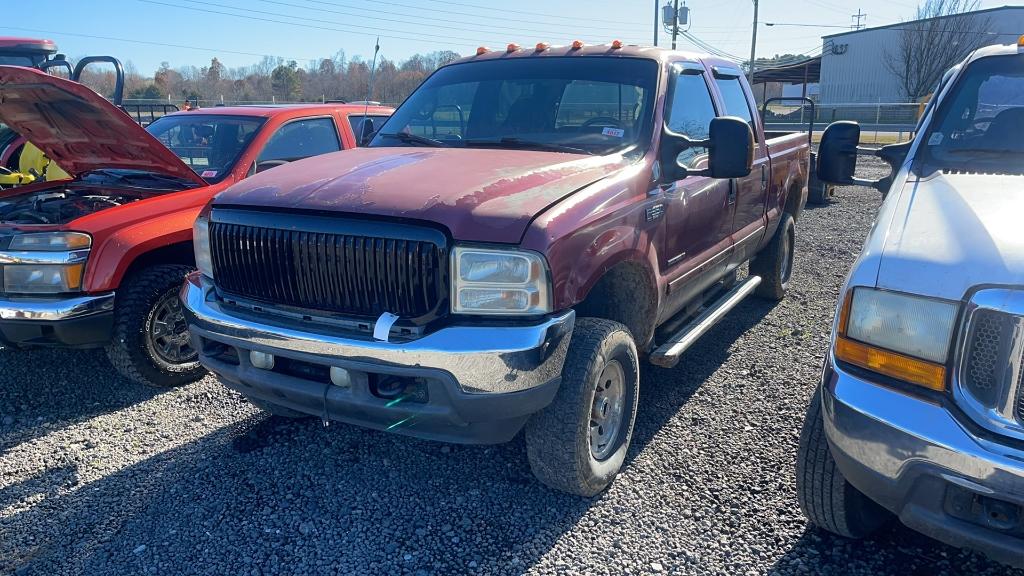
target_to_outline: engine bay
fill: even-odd
[[[152,196],[152,192],[116,190],[92,187],[78,187],[66,186],[61,188],[46,190],[4,198],[0,198],[0,223],[26,225],[46,225],[63,224],[93,213],[131,203]]]

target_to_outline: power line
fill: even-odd
[[[141,3],[150,4],[211,14],[217,14],[253,20],[257,22],[263,22],[316,30],[325,30],[329,32],[342,32],[346,34],[355,34],[361,36],[378,36],[378,32],[362,32],[309,24],[301,24],[278,19],[253,16],[231,12],[226,12],[191,6],[184,6],[179,3],[161,2],[157,0],[136,0]],[[436,46],[436,40],[430,40],[425,37],[436,38],[448,41],[457,40],[463,40],[469,44],[477,44],[480,40],[471,40],[446,36],[437,36],[430,34],[418,34],[418,38],[388,34],[380,34],[380,38],[389,38],[393,40],[407,40],[412,42],[429,43]],[[341,25],[349,27],[380,31],[381,27],[375,27],[352,25]],[[243,8],[233,8],[238,10]]]
[[[261,57],[268,56],[299,61],[311,61],[319,58],[309,58],[289,57],[263,53],[257,53],[234,50],[167,43],[96,35],[21,27],[0,26],[0,29],[21,31],[49,35],[59,35],[130,43],[209,52]]]
[[[509,9],[505,7],[495,8],[494,7],[450,0],[428,0],[428,1],[441,4],[461,6],[494,11],[502,13],[515,13],[519,14],[574,21],[583,20],[599,22],[631,25],[647,27],[647,24],[633,23],[618,23],[611,20],[582,17],[574,17],[570,18],[557,15],[518,10]]]
[[[329,13],[360,18],[372,19],[380,21],[412,25],[422,24],[420,22],[362,14],[345,11],[311,7],[278,0],[258,0],[265,3],[313,11]],[[531,33],[543,36],[548,35],[561,36],[564,32],[533,30],[517,28],[486,25],[491,30],[506,30],[516,33]],[[480,27],[480,23],[422,16],[420,20],[429,20],[451,24],[461,24]],[[478,29],[438,24],[430,24],[434,28],[438,28],[454,30],[463,30],[469,32],[484,32]],[[390,13],[378,10],[355,8],[357,10],[364,10],[368,12]],[[347,23],[333,22],[327,22],[348,25]],[[239,7],[235,9],[241,10],[246,8]],[[274,15],[278,14],[268,13]]]
[[[448,10],[441,8],[426,8],[421,5],[410,4],[400,2],[377,0],[374,4],[387,5],[437,13],[476,17],[493,20],[495,16],[470,14],[463,10]],[[609,24],[615,23],[613,21],[581,18],[551,17],[556,19],[571,21],[573,26],[580,28],[588,28],[610,32],[622,32],[624,27],[620,24],[614,27],[609,27],[589,25],[580,25],[576,20],[589,20]],[[523,13],[519,11],[500,9],[503,13],[501,20],[507,22],[515,22],[529,24],[549,24],[538,22],[534,19],[527,20],[508,17],[507,13]],[[348,4],[323,0],[304,0],[314,4],[381,12],[374,10],[356,7]],[[638,28],[642,27],[646,29],[647,25],[627,23],[626,26]],[[569,22],[549,23],[560,26],[568,26]],[[477,6],[478,9],[496,10],[489,7]]]

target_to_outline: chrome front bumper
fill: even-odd
[[[409,342],[395,343],[335,335],[317,330],[315,323],[287,324],[264,319],[253,320],[229,313],[218,299],[212,286],[195,273],[189,276],[180,294],[191,330],[214,340],[248,349],[286,356],[297,354],[316,357],[326,364],[343,368],[364,369],[368,366],[386,373],[390,367],[401,370],[413,369],[448,374],[466,394],[519,392],[556,381],[560,376],[574,322],[574,312],[568,311],[530,325],[503,324],[495,326],[463,325],[449,326]]]
[[[915,398],[890,388],[870,382],[867,378],[838,366],[830,353],[823,375],[823,402],[824,428],[836,463],[843,475],[864,494],[898,516],[907,526],[952,545],[978,549],[1004,562],[1024,565],[1024,484],[1024,452],[992,435],[975,429],[952,407]],[[1001,516],[1017,516],[996,521],[968,509],[975,504]]]
[[[14,320],[47,321],[51,322],[74,319],[94,314],[113,311],[114,307],[115,293],[96,295],[88,295],[60,298],[20,298],[0,297],[0,320]]]

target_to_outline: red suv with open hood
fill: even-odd
[[[114,365],[128,378],[151,385],[176,385],[195,379],[202,373],[176,295],[186,273],[193,269],[192,224],[200,210],[216,193],[254,173],[306,157],[356,147],[355,127],[367,116],[371,122],[389,116],[392,109],[376,106],[328,104],[285,106],[220,107],[166,115],[143,129],[122,111],[85,86],[27,68],[0,65],[0,121],[28,138],[74,178],[40,183],[0,192],[0,346],[32,346],[105,347]]]

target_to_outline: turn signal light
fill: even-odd
[[[583,41],[579,40],[574,40],[572,43],[572,48],[573,50],[577,50],[582,49],[585,45]]]
[[[476,55],[481,55],[485,54],[490,51],[489,50],[488,48],[484,46],[479,46],[476,51]]]
[[[944,366],[867,345],[839,335],[835,345],[835,354],[837,359],[875,372],[940,392],[945,390],[946,370]]]
[[[621,40],[613,40],[611,44],[611,48],[614,49],[620,49],[624,46]]]
[[[511,43],[507,45],[507,52],[510,53],[517,51],[521,48],[520,47],[519,45],[514,43]]]

